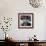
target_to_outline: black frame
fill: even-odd
[[[23,29],[33,28],[34,26],[34,14],[32,13],[18,13],[18,28],[22,28],[20,29],[25,28]],[[21,24],[20,20],[21,16],[27,16],[29,17],[30,15],[30,19],[32,16],[31,22],[33,23],[29,23],[32,25],[30,26],[20,26],[20,22]],[[22,18],[23,18],[24,17],[22,17]]]

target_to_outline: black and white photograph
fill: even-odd
[[[21,28],[32,28],[33,26],[33,13],[19,13],[18,16],[18,27]]]

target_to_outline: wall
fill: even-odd
[[[10,29],[10,31],[8,31],[8,35],[9,33],[11,38],[12,36],[13,39],[20,40],[28,40],[30,38],[28,37],[32,37],[35,33],[37,35],[37,39],[42,40],[46,40],[45,37],[45,33],[46,35],[45,30],[45,23],[44,19],[45,21],[46,10],[46,6],[44,4],[43,7],[35,8],[34,8],[31,6],[30,5],[28,0],[0,0],[0,15],[1,17],[0,18],[5,16],[8,17],[12,17],[13,19],[12,25]],[[18,29],[18,13],[34,13],[34,28],[32,29]],[[4,35],[3,31],[0,31],[0,36],[1,34],[0,39],[4,39],[4,37],[1,37]],[[3,34],[2,35],[2,33],[3,33]]]

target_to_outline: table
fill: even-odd
[[[45,43],[45,46],[46,46],[46,40],[43,40],[35,41],[23,40],[7,40],[7,43],[16,45],[17,46],[40,46],[41,45],[42,46],[42,43],[44,45]]]

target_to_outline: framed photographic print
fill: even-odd
[[[33,13],[18,13],[18,28],[33,28],[33,22],[34,16],[33,18]]]

